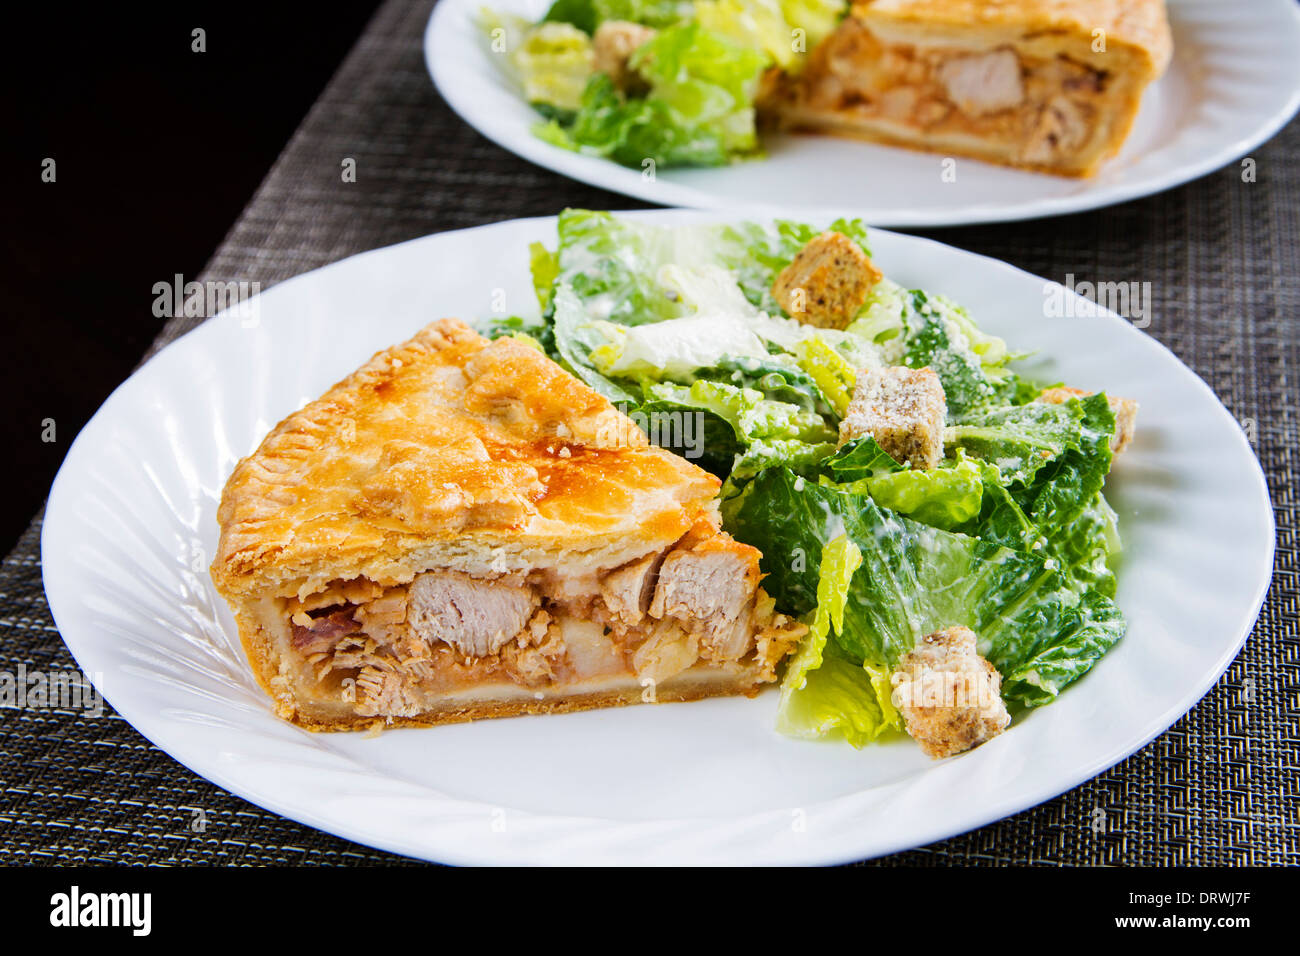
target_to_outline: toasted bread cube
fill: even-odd
[[[1135,432],[1138,404],[1135,400],[1107,395],[1109,406],[1116,416],[1116,430],[1111,442],[1112,451],[1116,454],[1121,453],[1130,443]],[[1073,398],[1082,398],[1094,394],[1093,392],[1064,386],[1044,390],[1035,401],[1054,404],[1061,404]]]
[[[893,688],[892,700],[905,720],[906,729],[927,755],[937,759],[967,751],[1001,733],[1010,723],[1010,715],[1001,696],[1001,676],[989,661],[978,654],[976,633],[965,627],[953,627],[927,635],[901,661],[891,680]]]
[[[626,92],[645,86],[640,77],[628,71],[628,63],[632,53],[655,36],[656,30],[634,22],[615,20],[606,20],[598,26],[593,37],[594,65],[597,72],[608,74],[616,87]]]
[[[942,459],[944,451],[943,434],[946,416],[946,398],[939,376],[929,368],[890,367],[878,369],[863,369],[858,372],[852,399],[840,424],[839,445],[866,435],[873,436],[881,448],[898,461],[917,469],[926,470],[936,467]]]
[[[855,242],[838,232],[829,231],[812,238],[777,277],[771,292],[786,313],[804,323],[823,328],[844,329],[850,324],[868,297],[871,289],[883,276]]]

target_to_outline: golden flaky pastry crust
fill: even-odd
[[[1104,31],[1107,51],[1118,45],[1141,55],[1149,63],[1151,80],[1163,73],[1173,53],[1164,0],[860,0],[852,6],[852,15],[873,22],[889,21],[914,28],[920,35],[948,36],[954,28],[981,39],[1005,39],[1012,33],[1021,37],[1056,34],[1075,34],[1092,38],[1095,31]],[[1094,65],[1106,69],[1106,51],[1090,49]]]
[[[433,322],[408,342],[380,352],[354,373],[275,427],[252,455],[239,462],[226,486],[218,513],[221,535],[211,577],[235,607],[268,596],[308,595],[332,580],[362,577],[386,586],[404,583],[428,568],[456,567],[470,573],[496,575],[563,564],[614,567],[630,557],[665,547],[685,533],[699,515],[713,508],[718,479],[673,454],[650,445],[641,431],[608,401],[527,344],[509,338],[490,342],[457,320]]]

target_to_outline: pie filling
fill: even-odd
[[[752,685],[775,679],[775,665],[805,629],[774,610],[772,601],[758,586],[757,552],[709,529],[703,534],[693,532],[672,546],[605,572],[566,577],[550,569],[484,579],[451,569],[428,570],[407,584],[388,588],[366,579],[334,583],[318,594],[284,600],[289,667],[299,703],[314,710],[378,717],[413,717],[435,709],[473,689],[495,689],[497,696],[543,698],[622,684],[645,687],[660,684],[694,668],[730,672]]]
[[[794,124],[808,114],[834,114],[849,122],[859,120],[902,137],[996,144],[1008,158],[1028,164],[1051,165],[1086,151],[1105,130],[1101,128],[1113,77],[1062,55],[1047,58],[1027,56],[1005,46],[986,52],[883,42],[859,21],[849,18],[818,48],[805,71],[782,86],[775,104],[779,114],[783,104],[790,106]]]

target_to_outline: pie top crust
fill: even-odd
[[[365,578],[384,586],[403,584],[430,567],[456,567],[470,574],[495,575],[563,565],[566,573],[612,567],[678,540],[702,514],[716,513],[717,478],[677,456],[651,445],[636,425],[600,395],[529,345],[509,338],[489,342],[460,321],[447,318],[428,325],[411,340],[378,353],[364,366],[276,426],[253,454],[239,462],[225,488],[218,512],[221,534],[211,576],[227,598],[304,597],[339,579]]]
[[[908,42],[924,42],[928,37],[947,46],[955,37],[964,35],[972,47],[987,48],[1002,42],[1014,42],[1016,38],[1050,47],[1053,36],[1063,35],[1093,37],[1096,30],[1104,31],[1106,50],[1084,50],[1092,62],[1087,64],[1103,71],[1112,61],[1106,53],[1120,47],[1147,60],[1150,80],[1163,73],[1172,56],[1172,40],[1163,0],[860,0],[852,7],[852,15],[869,23],[884,39],[890,23],[906,29]]]

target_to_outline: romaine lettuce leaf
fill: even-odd
[[[559,264],[557,256],[549,251],[541,242],[534,242],[529,245],[530,261],[530,273],[535,293],[543,315],[548,314],[556,280],[559,274]]]
[[[988,657],[1003,676],[1003,698],[1031,707],[1051,703],[1062,689],[1089,671],[1125,633],[1126,624],[1122,614],[1110,598],[1096,592],[1081,594],[1062,589],[1041,609],[1046,625],[1036,631],[999,630],[992,638],[994,650]]]
[[[863,338],[882,350],[882,357],[887,365],[902,365],[906,339],[906,317],[909,309],[910,296],[906,289],[886,277],[872,287],[865,302],[847,331]]]
[[[631,393],[604,376],[592,365],[589,357],[593,349],[605,341],[597,324],[591,321],[576,294],[569,285],[562,283],[556,286],[553,301],[553,328],[558,361],[593,389],[614,403],[635,405],[642,396]]]
[[[524,96],[530,104],[551,107],[564,113],[576,112],[581,106],[585,88],[594,71],[594,55],[590,36],[567,23],[543,23],[526,30],[516,48],[511,48],[509,56],[523,86]]]
[[[960,424],[949,428],[945,442],[996,466],[1002,474],[1004,483],[1029,484],[1040,469],[1072,448],[1077,448],[1082,440],[1084,410],[1076,399],[1062,404],[1035,403],[981,408],[967,413]]]
[[[628,66],[650,84],[645,97],[623,95],[606,73],[591,74],[570,124],[553,119],[534,131],[547,142],[584,153],[611,158],[620,164],[645,170],[658,166],[716,166],[758,150],[754,105],[759,77],[767,61],[763,53],[742,47],[692,21],[663,29],[633,53]]]
[[[850,441],[839,447],[836,452],[823,463],[823,471],[835,484],[848,484],[865,481],[879,475],[902,470],[904,466],[883,450],[872,436],[864,436]]]
[[[911,306],[906,316],[905,364],[913,368],[930,367],[938,374],[945,392],[950,420],[962,420],[969,412],[999,398],[1000,380],[993,377],[960,328],[951,321],[951,312],[944,301],[919,290],[910,292]]]
[[[1112,563],[1121,550],[1117,516],[1100,491],[1072,523],[1047,542],[1047,553],[1056,560],[1062,572],[1080,592],[1092,590],[1107,597],[1115,597],[1117,583]]]
[[[1019,379],[1005,366],[1013,357],[1002,340],[979,330],[962,308],[943,296],[916,290],[906,290],[886,278],[875,285],[847,331],[876,345],[885,363],[916,368],[929,366],[939,375],[945,391],[951,421],[961,422],[967,413],[988,404],[1007,404],[1016,396]]]
[[[704,122],[687,122],[673,113],[668,104],[657,98],[625,98],[605,73],[592,74],[583,93],[579,108],[567,125],[554,117],[532,131],[540,139],[576,152],[609,158],[623,165],[646,170],[653,164],[663,166],[720,166],[730,161],[724,130]]]
[[[717,414],[702,408],[651,399],[636,405],[618,405],[619,410],[631,416],[655,444],[678,454],[722,479],[728,478],[738,457],[745,452],[745,445],[737,436],[731,424]]]
[[[767,65],[767,58],[760,52],[742,46],[725,37],[706,29],[697,22],[687,22],[662,29],[632,54],[628,65],[651,85],[647,100],[665,103],[682,125],[706,126],[721,131],[725,148],[732,153],[754,151],[757,147],[753,105],[757,92],[759,77]]]
[[[669,296],[658,277],[662,268],[682,261],[700,265],[714,263],[715,230],[706,226],[670,228],[618,218],[609,213],[567,208],[558,217],[557,281],[569,284],[591,317],[630,326],[680,317],[690,312],[690,306]]]
[[[885,730],[899,725],[898,716],[890,701],[887,681],[882,699],[877,693],[882,671],[869,671],[847,659],[828,639],[831,629],[842,631],[846,599],[852,578],[862,561],[860,549],[844,534],[828,542],[822,553],[818,571],[817,604],[807,633],[785,669],[776,723],[777,731],[793,737],[818,738],[838,730],[853,747],[862,747]]]
[[[721,382],[762,392],[767,399],[795,405],[806,410],[826,414],[831,413],[816,382],[788,356],[773,354],[761,359],[752,357],[727,358],[710,367],[696,369],[692,379]]]
[[[833,441],[835,435],[820,416],[796,405],[770,400],[762,392],[721,382],[699,380],[686,387],[666,382],[647,385],[646,392],[647,399],[675,404],[684,407],[705,409],[719,416],[730,424],[738,437],[748,445],[762,440],[789,440],[810,444]]]
[[[663,226],[617,217],[607,212],[566,208],[558,218],[559,280],[569,283],[594,316],[629,326],[704,311],[727,311],[755,318],[755,332],[787,351],[809,336],[819,337],[847,359],[866,365],[876,353],[858,335],[811,327],[795,321],[775,318],[763,322],[759,316],[782,316],[782,311],[769,292],[776,276],[820,230],[808,225],[779,220],[770,226],[756,222]],[[831,225],[866,249],[866,230],[858,220],[838,220]],[[749,306],[747,312],[733,291],[737,287]],[[853,348],[870,350],[870,354],[852,355]]]
[[[691,11],[691,3],[687,0],[556,0],[543,18],[543,22],[556,22],[569,23],[591,35],[604,20],[626,20],[656,27],[666,26],[688,17]]]
[[[786,19],[780,4],[775,0],[697,0],[694,6],[695,17],[704,27],[727,37],[742,46],[762,51],[783,69],[790,69],[801,57],[792,40],[792,26]]]
[[[996,543],[1015,550],[1031,551],[1041,549],[1046,542],[1005,484],[1005,479],[996,464],[968,458],[979,468],[982,482],[982,496],[980,512],[964,525],[953,530]]]
[[[815,381],[826,401],[834,410],[837,417],[843,417],[851,400],[856,380],[856,372],[852,365],[823,339],[819,337],[809,337],[796,344],[795,351],[800,367]]]
[[[955,460],[947,460],[933,470],[916,470],[903,466],[882,449],[873,437],[867,436],[846,443],[819,465],[821,481],[855,493],[868,494],[878,505],[926,524],[946,530],[963,530],[981,511],[983,503],[984,464],[961,456]]]
[[[1081,674],[1123,634],[1123,618],[1106,597],[1091,593],[1083,600],[1044,556],[1012,550],[991,542],[926,526],[877,506],[868,495],[810,481],[783,467],[763,471],[749,484],[728,526],[735,537],[764,551],[765,586],[781,608],[803,615],[816,607],[819,562],[826,543],[845,534],[859,547],[864,559],[849,586],[843,626],[835,641],[850,661],[893,669],[919,638],[946,627],[964,625],[978,634],[980,651],[1010,682],[1003,695],[1029,704],[1044,703]]]
[[[901,469],[866,479],[865,485],[873,500],[879,505],[931,526],[947,530],[955,530],[980,513],[983,497],[983,484],[979,464],[963,459],[928,470]]]
[[[880,672],[853,662],[834,644],[821,637],[822,651],[817,657],[815,668],[806,672],[798,689],[788,692],[783,688],[775,729],[788,736],[809,739],[824,737],[838,732],[852,747],[861,748],[889,729],[898,729],[897,714],[890,700],[891,691],[886,680],[882,689],[876,676]]]
[[[1012,489],[1021,507],[1049,542],[1054,541],[1076,521],[1101,490],[1113,459],[1111,444],[1117,421],[1104,393],[1065,402],[1080,413],[1078,439],[1061,454],[1036,471],[1024,490]]]
[[[606,376],[656,379],[689,377],[698,369],[713,366],[725,359],[749,356],[759,360],[768,354],[762,342],[740,318],[724,314],[686,316],[630,328],[606,322],[600,324],[608,339],[591,351],[590,362]]]

